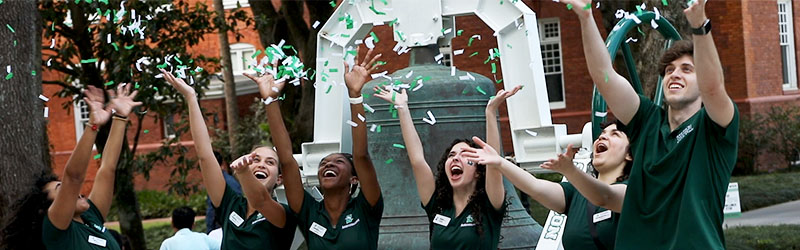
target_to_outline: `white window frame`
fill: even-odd
[[[237,1],[241,6],[242,8],[247,7],[249,7],[249,1],[247,0],[224,0],[222,2],[223,4],[223,8],[226,9],[233,9],[237,7]]]
[[[87,105],[84,100],[79,100],[73,103],[74,117],[75,126],[76,134],[76,141],[79,141],[84,131],[85,126],[89,121],[89,109]],[[81,109],[85,107],[85,112]],[[85,113],[85,118],[83,117]]]
[[[555,101],[557,102],[549,101],[550,109],[562,109],[566,108],[566,99],[564,82],[565,80],[564,72],[563,53],[562,48],[560,22],[558,18],[547,18],[543,19],[538,19],[537,22],[539,26],[540,36],[540,47],[544,47],[546,45],[558,45],[558,57],[559,63],[558,65],[560,70],[556,72],[545,72],[545,76],[559,74],[561,75],[561,89],[562,101]],[[551,24],[555,23],[558,28],[558,37],[545,38],[545,24]],[[547,68],[546,59],[542,56],[542,62],[545,69]]]
[[[254,61],[258,58],[254,59],[249,56],[245,57],[248,52],[252,53],[256,53],[256,47],[253,45],[245,43],[238,43],[230,45],[231,64],[233,75],[242,75],[242,73],[248,73],[252,74],[255,73],[255,69],[249,69],[247,68],[250,64],[249,61]]]
[[[784,90],[798,90],[797,77],[797,72],[796,55],[794,38],[794,29],[793,25],[794,21],[792,13],[792,0],[777,0],[778,10],[779,41],[781,50],[786,50],[785,52],[787,57],[786,64],[782,64],[782,76],[785,72],[788,76],[785,82],[782,77],[782,85]]]
[[[439,51],[443,56],[442,61],[441,59],[441,64],[449,67],[453,65],[453,62],[452,47],[449,43],[439,47]]]

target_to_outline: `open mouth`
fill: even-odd
[[[458,166],[455,166],[451,168],[451,174],[454,178],[455,177],[459,176],[463,174],[463,170],[462,168]]]
[[[330,170],[325,170],[323,173],[323,177],[336,177],[338,176],[336,172],[332,170],[328,169]]]
[[[255,177],[260,180],[266,179],[268,178],[268,174],[266,172],[262,171],[256,171],[254,174]]]
[[[674,83],[670,83],[668,86],[669,89],[680,89],[684,88],[684,86],[676,82],[672,82]]]
[[[602,153],[608,150],[608,146],[604,143],[598,143],[595,151],[597,152],[595,153]]]

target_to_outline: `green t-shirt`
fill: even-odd
[[[593,239],[590,229],[590,223],[594,223],[598,239],[605,249],[614,249],[614,243],[617,226],[620,214],[611,211],[604,208],[595,206],[591,216],[587,214],[587,209],[588,201],[570,182],[561,182],[560,184],[564,192],[565,200],[565,209],[567,217],[566,223],[562,237],[562,244],[565,249],[599,249]],[[626,181],[615,183],[616,184],[626,184]],[[595,217],[597,217],[597,221],[595,223]]]
[[[731,174],[736,162],[739,120],[738,109],[734,103],[734,117],[728,126],[724,128],[715,123],[703,108],[671,132],[669,127],[667,111],[656,105],[646,97],[640,96],[640,105],[636,114],[626,127],[621,128],[630,138],[634,159],[622,212],[619,223],[616,244],[617,249],[640,249],[646,246],[650,249],[725,249],[725,242],[722,228],[724,200]]]
[[[87,200],[90,206],[88,210],[84,212],[80,215],[85,224],[71,220],[70,225],[64,230],[60,230],[54,226],[47,215],[45,215],[42,227],[42,240],[47,249],[64,249],[87,250],[93,250],[106,249],[119,250],[120,247],[116,240],[104,226],[104,220],[100,212],[91,200]]]
[[[375,205],[372,207],[361,192],[354,198],[350,199],[344,211],[340,216],[335,227],[330,224],[330,217],[324,206],[323,201],[317,201],[307,192],[305,192],[302,206],[298,215],[298,225],[300,230],[305,237],[309,249],[377,249],[379,227],[384,206],[382,194]]]
[[[247,200],[243,196],[236,193],[227,184],[219,207],[215,207],[216,217],[216,221],[222,225],[223,235],[220,249],[289,249],[292,243],[297,222],[296,218],[287,205],[281,204],[284,208],[286,215],[286,221],[284,227],[280,228],[272,224],[259,212],[257,212],[246,218],[248,206]]]
[[[434,194],[427,205],[422,206],[428,217],[432,229],[430,245],[432,249],[497,249],[499,242],[502,223],[506,209],[505,198],[502,206],[499,210],[495,210],[488,199],[485,199],[484,210],[480,213],[481,219],[482,235],[479,235],[476,229],[477,219],[473,218],[472,211],[469,207],[465,208],[458,216],[455,216],[455,207],[444,209],[440,208],[439,202]]]

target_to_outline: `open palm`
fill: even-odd
[[[186,82],[179,78],[175,78],[172,74],[162,69],[160,69],[163,75],[165,80],[174,88],[185,97],[194,96],[196,95],[194,88],[193,88],[187,84],[186,83]]]
[[[487,109],[490,109],[495,110],[504,102],[509,98],[514,95],[521,89],[522,89],[522,85],[518,85],[510,90],[507,90],[503,89],[497,92],[497,93],[494,98],[491,99],[487,104]]]
[[[138,90],[134,90],[133,92],[130,92],[131,84],[125,84],[117,87],[116,91],[107,90],[108,94],[112,97],[110,101],[110,105],[119,115],[127,117],[130,113],[134,107],[142,105],[142,102],[137,102],[133,100],[136,96],[138,94]]]
[[[244,73],[243,75],[247,77],[257,84],[260,93],[262,98],[265,99],[269,98],[276,99],[279,95],[282,90],[285,86],[285,80],[280,83],[276,83],[273,74],[267,73],[257,77]],[[276,68],[275,65],[273,65],[273,68]]]
[[[354,95],[359,96],[364,85],[367,81],[369,74],[375,71],[378,66],[375,62],[380,58],[381,54],[376,55],[373,57],[372,55],[373,51],[371,48],[367,53],[364,59],[359,63],[358,57],[356,56],[352,70],[349,69],[351,65],[345,64],[345,82],[352,97]],[[360,49],[357,49],[357,55]]]
[[[90,118],[89,123],[96,125],[102,125],[108,122],[111,116],[111,111],[110,107],[104,107],[105,102],[105,98],[102,89],[92,86],[88,86],[88,89],[83,92],[85,96],[83,99],[85,103],[86,103],[90,110]]]
[[[395,105],[406,105],[408,101],[408,97],[405,89],[403,89],[399,92],[392,90],[386,90],[380,87],[376,87],[373,89],[377,92],[373,95]]]

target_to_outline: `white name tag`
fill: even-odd
[[[106,247],[106,240],[101,238],[90,235],[89,234],[88,241],[89,243],[103,247]]]
[[[611,218],[611,210],[605,210],[605,211],[597,213],[593,215],[593,223],[595,223]]]
[[[309,229],[312,232],[320,237],[324,237],[323,236],[327,230],[326,228],[320,225],[315,222],[312,222],[312,224]]]
[[[239,227],[244,221],[245,220],[241,217],[235,212],[231,212],[230,216],[229,214],[229,219],[235,226]]]
[[[441,225],[447,227],[451,219],[452,218],[438,214],[437,213],[433,221],[436,224]]]

